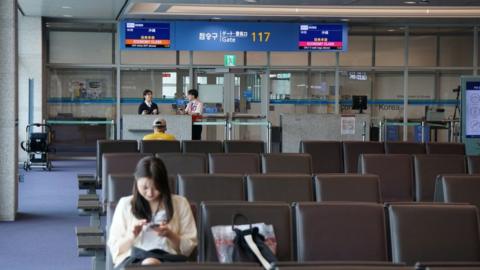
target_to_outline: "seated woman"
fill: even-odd
[[[160,159],[152,157],[145,157],[138,162],[135,172],[135,181],[133,187],[133,195],[121,198],[118,203],[112,220],[107,244],[110,250],[116,270],[131,264],[153,265],[159,264],[163,261],[185,261],[197,244],[197,232],[194,218],[189,203],[185,197],[170,194],[167,171],[163,163]]]

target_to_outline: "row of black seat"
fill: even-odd
[[[274,270],[480,270],[480,263],[424,263],[413,266],[406,266],[401,264],[397,264],[380,262],[306,262],[302,263],[294,262],[278,262],[274,264]],[[248,263],[222,264],[218,263],[165,263],[158,266],[132,266],[124,268],[127,270],[142,270],[146,269],[153,270],[238,270],[256,270],[265,269],[255,264]]]
[[[368,202],[379,203],[383,202],[380,190],[380,182],[378,176],[374,175],[340,174],[320,174],[313,177],[309,175],[281,175],[275,174],[261,175],[209,174],[192,174],[190,175],[178,175],[169,179],[172,192],[186,197],[190,202],[197,203],[204,201],[243,201],[258,202],[265,201],[290,202],[300,202],[315,201],[319,202],[332,201]],[[480,208],[480,175],[445,175],[437,179],[435,187],[435,202],[466,203],[472,204]],[[133,174],[110,174],[108,181],[109,190],[107,197],[113,202],[122,197],[130,194],[134,179]]]
[[[313,173],[338,173],[343,172],[352,173],[357,172],[358,167],[357,163],[359,154],[384,154],[452,154],[465,155],[465,148],[464,144],[456,143],[432,143],[390,142],[383,143],[379,142],[339,141],[302,141],[300,144],[300,152],[310,154],[312,158],[312,167]],[[260,141],[181,141],[142,141],[138,144],[133,140],[118,140],[114,141],[104,140],[97,141],[97,174],[101,169],[101,158],[104,153],[133,152],[150,153],[167,153],[171,152],[196,153],[264,153],[264,143]]]
[[[279,202],[336,201],[350,201],[382,203],[378,177],[374,175],[340,174],[322,174],[313,176],[307,175],[266,174],[261,175],[216,174],[180,174],[169,179],[172,192],[186,197],[190,202],[197,203],[204,201],[275,201]],[[108,184],[109,190],[107,197],[114,201],[131,193],[134,178],[132,174],[109,174]]]
[[[343,202],[313,203],[298,203],[292,213],[288,203],[259,202],[253,203],[232,202],[202,202],[198,215],[200,243],[199,247],[200,261],[217,261],[213,240],[209,228],[216,225],[229,224],[232,214],[240,212],[248,216],[251,222],[266,222],[274,224],[276,232],[284,240],[278,239],[279,250],[277,254],[281,260],[292,260],[292,255],[300,261],[323,260],[364,260],[404,262],[411,264],[418,261],[453,260],[478,261],[480,253],[478,230],[477,207],[465,205],[405,204],[389,205],[389,222],[387,226],[382,205],[369,203],[347,203]],[[180,175],[179,193],[186,196],[207,196],[200,194],[207,189],[195,190],[196,185],[189,188],[197,194],[186,194],[186,185],[200,179],[182,178]],[[109,198],[109,207],[107,211],[107,222],[111,218],[116,200],[122,196],[113,188]],[[390,252],[386,247],[388,230],[392,240]],[[213,199],[223,199],[225,194],[210,194]],[[292,239],[296,239],[295,249],[292,251]],[[230,189],[223,192],[231,192],[233,196],[238,196]],[[130,178],[128,187],[134,182]],[[392,209],[401,209],[393,213]],[[295,225],[295,230],[289,231]],[[291,214],[296,219],[291,219]],[[296,256],[291,252],[296,251]],[[125,194],[129,192],[129,187]]]
[[[197,213],[197,206],[203,201],[204,205],[211,205],[214,200],[213,207],[224,209],[217,205],[228,205],[232,211],[240,209],[249,203],[239,201],[245,200],[245,189],[250,189],[247,193],[247,199],[256,203],[251,205],[275,205],[280,202],[305,201],[311,201],[313,195],[311,191],[311,180],[308,175],[296,175],[292,176],[282,175],[263,175],[247,176],[246,188],[241,175],[179,175],[176,185],[177,193],[188,198],[193,205],[193,212]],[[359,214],[356,206],[369,205],[380,205],[370,203],[332,202],[336,201],[368,201],[375,202],[378,198],[378,182],[375,176],[345,175],[333,175],[328,174],[316,176],[317,195],[317,201],[324,202],[317,205],[342,205],[351,209],[338,212],[332,210],[321,215],[311,214],[311,217],[318,216],[314,223],[304,221],[309,231],[302,236],[318,240],[323,231],[314,231],[316,223],[319,227],[328,226],[330,217],[334,216],[338,223],[338,232],[336,226],[332,226],[328,235],[332,234],[334,238],[327,238],[328,241],[334,242],[337,236],[346,234],[345,238],[337,238],[345,244],[350,237],[356,239],[354,235],[360,231],[356,230],[348,232],[352,226],[374,226],[369,223],[375,223],[379,220],[364,214],[359,220],[360,224],[349,219]],[[442,185],[439,198],[449,203],[464,202],[468,202],[469,199],[476,198],[477,202],[480,197],[480,176],[447,176],[443,177]],[[108,195],[107,210],[107,232],[117,202],[120,198],[130,194],[132,185],[134,181],[132,175],[109,175],[109,181],[110,191]],[[298,256],[298,261],[325,260],[346,260],[349,255],[348,249],[343,253],[345,257],[336,257],[338,251],[333,250],[334,254],[318,256],[316,252],[312,255],[305,255],[308,260]],[[214,252],[210,253],[200,253],[200,261],[215,261]],[[227,214],[219,210],[225,223]],[[205,216],[203,212],[199,212],[197,221]],[[353,257],[348,260],[360,259],[364,260],[373,258],[361,258]],[[472,190],[465,193],[465,184]],[[203,239],[208,242],[208,232],[204,229],[201,233],[207,233],[207,238]],[[274,213],[269,216],[268,212],[264,215],[273,219]],[[261,218],[263,214],[255,214],[257,219]],[[477,196],[471,196],[472,192],[476,192]],[[406,205],[416,205],[411,203],[402,203]],[[300,205],[310,205],[307,203],[300,203]],[[323,248],[332,243],[327,242]],[[341,225],[342,218],[346,223]],[[443,205],[450,207],[448,203]],[[306,248],[301,252],[307,252]],[[211,218],[216,215],[215,211]],[[276,181],[275,185],[270,183]],[[300,233],[296,231],[291,234]],[[419,205],[429,205],[424,203]]]
[[[277,243],[276,257],[281,261],[388,261],[413,265],[417,262],[452,261],[480,262],[480,239],[477,207],[469,205],[433,204],[390,204],[385,207],[381,204],[336,202],[312,203],[307,202],[294,204],[267,202],[202,202],[198,210],[198,223],[199,231],[198,260],[202,262],[218,262],[214,240],[211,231],[211,226],[231,224],[231,216],[239,212],[248,217],[251,223],[265,222],[274,226]]]
[[[480,165],[480,158],[469,156],[455,155],[421,155],[387,154],[362,154],[359,159],[360,172],[364,174],[373,174],[379,176],[382,198],[386,201],[433,201],[435,177],[444,174],[467,174],[467,163],[470,171],[475,171]],[[311,157],[307,154],[262,154],[234,153],[228,154],[222,153],[212,154],[185,153],[162,153],[155,155],[163,161],[170,175],[185,174],[225,173],[230,174],[256,174],[260,173],[275,174],[304,174],[311,175],[313,171],[311,167]],[[109,174],[133,173],[137,162],[149,154],[131,153],[112,153],[103,155],[103,162],[102,175],[107,176],[102,178],[103,197],[105,198],[108,191],[107,179]]]
[[[458,143],[431,143],[395,142],[367,142],[351,141],[347,142],[333,141],[300,141],[300,153],[309,153],[312,157],[312,168],[315,173],[337,173],[341,172],[350,173],[354,173],[358,171],[358,157],[362,154],[419,154],[446,154],[465,155],[465,148],[464,144]]]

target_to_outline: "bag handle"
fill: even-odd
[[[249,228],[252,229],[252,224],[251,224],[246,216],[240,213],[235,213],[232,217],[232,231],[236,230],[235,229],[235,225],[237,225],[237,223],[238,219],[242,218],[247,222],[244,224],[249,224]]]

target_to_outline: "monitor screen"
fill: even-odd
[[[467,138],[480,138],[480,82],[476,81],[466,81],[465,98],[465,134]]]
[[[367,96],[363,95],[361,96],[352,96],[352,109],[355,110],[360,110],[360,112],[367,109],[367,105],[368,101],[367,100]]]
[[[346,31],[346,25],[342,24],[300,24],[299,38],[298,49],[301,50],[331,51],[346,51],[347,36]]]
[[[125,37],[123,45],[127,48],[170,48],[171,44],[170,23],[156,22],[125,22]]]

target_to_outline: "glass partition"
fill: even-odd
[[[154,102],[158,105],[160,114],[175,114],[177,109],[177,99],[183,100],[186,97],[182,94],[190,88],[190,80],[188,74],[188,70],[172,69],[122,69],[121,74],[121,108],[122,114],[137,114],[138,107],[143,101],[143,90],[150,89],[153,93]]]
[[[47,112],[46,123],[51,125],[54,134],[52,142],[53,146],[57,151],[56,155],[64,155],[68,156],[75,155],[90,155],[95,154],[96,140],[101,139],[115,139],[115,124],[116,111],[115,102],[116,98],[115,91],[116,74],[113,69],[85,68],[50,68],[47,72]]]

